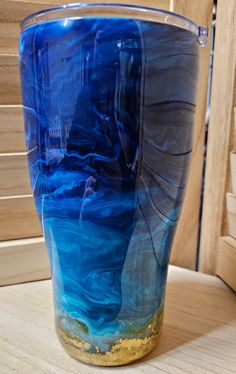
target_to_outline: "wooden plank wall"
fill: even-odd
[[[17,54],[17,45],[20,31],[19,22],[27,15],[44,8],[55,5],[59,4],[72,3],[77,1],[53,0],[0,0],[0,53],[9,54]],[[126,3],[139,5],[143,5],[156,7],[164,9],[169,9],[169,0],[128,0],[130,1],[122,0],[116,1],[121,4]],[[98,2],[107,3],[111,2],[113,1],[105,0],[101,1],[99,0],[89,0],[85,1],[89,3],[89,2],[100,3]]]
[[[218,0],[215,54],[215,61],[213,75],[211,114],[208,139],[208,144],[203,211],[202,229],[200,253],[200,270],[204,272],[216,274],[225,280],[230,286],[236,290],[236,178],[236,161],[235,157],[236,151],[236,75],[235,71],[236,65],[236,2],[233,0],[229,0],[226,7],[224,0]]]
[[[0,7],[0,285],[8,284],[46,278],[50,276],[46,251],[39,222],[36,213],[31,193],[27,167],[24,139],[24,129],[21,102],[17,52],[19,31],[19,21],[29,13],[45,6],[44,2],[0,0]]]
[[[48,277],[49,273],[46,257],[46,251],[41,237],[42,233],[34,207],[29,184],[23,134],[23,122],[20,103],[21,103],[18,67],[17,47],[19,34],[19,22],[24,16],[46,6],[66,2],[62,0],[0,0],[0,176],[0,284],[4,284]],[[201,62],[198,107],[195,126],[195,137],[193,157],[193,165],[191,169],[188,190],[176,237],[172,258],[172,263],[190,268],[194,268],[197,244],[197,232],[201,182],[201,172],[203,157],[203,147],[205,127],[205,106],[207,86],[207,78],[209,55],[209,46],[201,51]],[[200,24],[211,26],[212,10],[212,0],[199,0],[198,6],[190,0],[129,0],[129,3],[140,4],[162,8],[169,9],[171,4],[171,9],[190,17]],[[30,262],[28,257],[30,248],[31,248]],[[21,270],[18,269],[21,264],[25,264]],[[119,3],[126,3],[126,0],[120,0]],[[39,263],[40,255],[42,259],[42,264]],[[21,261],[19,261],[20,252],[22,255]]]

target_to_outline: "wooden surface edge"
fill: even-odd
[[[13,240],[0,242],[0,286],[31,281],[50,278],[50,273],[47,253],[43,237],[34,238],[17,240]]]
[[[224,280],[235,292],[236,290],[236,239],[233,238],[229,236],[225,236],[227,237],[219,237],[218,252],[216,268],[216,274]]]

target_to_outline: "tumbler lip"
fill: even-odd
[[[191,32],[195,35],[200,45],[203,46],[208,42],[208,27],[202,26],[198,26],[195,22],[188,18],[179,14],[163,9],[149,7],[130,4],[112,3],[100,3],[72,3],[50,7],[41,10],[33,13],[25,17],[20,24],[22,31],[28,27],[44,22],[62,19],[75,19],[87,17],[98,16],[106,18],[116,17],[121,18],[129,18],[155,22],[175,26]]]

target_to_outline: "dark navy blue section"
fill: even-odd
[[[198,46],[194,35],[187,31],[171,26],[135,20],[108,18],[89,18],[73,20],[67,19],[39,24],[28,28],[22,33],[20,43],[20,63],[28,156],[32,187],[37,208],[42,224],[50,257],[54,283],[56,311],[60,316],[69,316],[84,328],[75,332],[103,350],[114,340],[128,335],[127,324],[144,325],[159,309],[163,301],[167,268],[174,231],[181,208],[188,170],[192,145],[192,135],[198,65]]]

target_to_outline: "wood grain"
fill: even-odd
[[[227,193],[226,198],[227,215],[228,227],[228,234],[236,239],[236,195],[235,195],[231,193]],[[235,272],[236,274],[236,271]]]
[[[200,62],[199,79],[197,99],[197,106],[195,118],[194,142],[193,147],[192,159],[187,188],[183,207],[173,245],[171,260],[173,264],[191,269],[195,269],[197,250],[200,204],[202,181],[202,175],[204,148],[205,132],[205,121],[206,103],[208,84],[209,56],[211,43],[209,42],[207,46],[200,50]],[[189,0],[175,0],[173,4],[173,11],[189,17],[195,21],[198,25],[204,25],[209,27],[209,40],[211,37],[211,29],[213,6],[213,0],[207,0],[193,1]]]
[[[17,54],[18,52],[18,42],[20,31],[19,23],[21,19],[25,17],[26,15],[51,5],[54,5],[60,3],[64,3],[64,1],[35,1],[5,0],[1,0],[0,5],[0,85],[0,104],[20,104],[21,100]],[[169,0],[133,0],[128,3],[133,4],[151,6],[168,9],[169,5]],[[127,3],[123,0],[119,3]],[[111,1],[103,1],[106,2],[113,2]],[[100,2],[99,0],[93,2]]]
[[[17,55],[10,55],[0,54],[0,104],[20,104],[21,100],[19,77],[18,59]]]
[[[20,21],[25,17],[30,14],[46,7],[60,3],[60,1],[36,1],[4,0],[0,0],[0,53],[5,54],[18,54],[18,41],[20,34]]]
[[[20,28],[19,23],[13,22],[4,22],[0,21],[0,36],[1,34],[0,41],[0,54],[15,55],[18,53],[18,41],[20,33]],[[1,8],[1,3],[0,6]]]
[[[228,285],[236,291],[236,270],[235,272],[236,266],[236,240],[233,238],[229,236],[225,237],[221,237],[219,240],[218,253],[216,270],[216,274],[220,276]]]
[[[32,198],[29,194],[28,196],[4,197],[0,197],[0,240],[8,240],[13,239],[33,237],[37,237],[42,235],[42,231],[40,226],[38,217],[36,213],[34,203]]]
[[[56,1],[50,0],[52,1],[46,0],[48,1],[40,0],[28,0],[30,1],[24,0],[0,0],[0,22],[15,23],[19,23],[23,18],[32,13],[40,10],[51,5],[61,4],[64,2],[61,0]]]
[[[50,6],[61,4],[65,4],[65,0],[0,0],[0,22],[20,22],[23,18],[32,13],[40,10]],[[126,3],[138,5],[151,6],[164,9],[168,9],[170,0],[129,0],[127,3],[127,0],[119,0],[119,4],[128,4]],[[100,0],[88,0],[80,2],[95,3],[100,3]],[[104,0],[103,3],[115,3],[115,1],[109,0]],[[76,3],[76,1],[72,1],[69,3]]]
[[[35,0],[28,1],[26,0],[0,0],[0,53],[11,54],[18,54],[18,41],[20,33],[20,27],[19,23],[25,16],[53,5],[62,4],[67,2],[64,0]],[[129,0],[128,3],[133,4],[140,5],[151,6],[163,9],[169,9],[169,0]],[[102,2],[99,0],[86,0],[80,2]],[[104,0],[103,3],[116,2],[111,0]],[[126,3],[128,2],[125,0],[120,0],[119,4]]]
[[[0,374],[47,374],[107,374],[122,373],[139,374],[143,373],[154,374],[181,374],[185,373],[202,374],[235,374],[236,360],[235,352],[236,348],[235,336],[236,332],[236,298],[232,291],[218,278],[175,267],[171,267],[169,272],[166,301],[164,324],[159,344],[155,350],[143,359],[131,365],[118,368],[104,368],[85,365],[71,358],[64,352],[57,339],[54,329],[51,281],[36,282],[0,288]]]
[[[230,157],[231,174],[232,187],[232,191],[236,196],[236,152],[231,152]]]
[[[211,112],[208,139],[208,145],[206,166],[205,185],[200,250],[200,270],[209,273],[215,273],[216,269],[217,248],[219,237],[222,236],[222,231],[225,219],[225,196],[227,189],[229,192],[229,156],[233,146],[232,128],[234,99],[234,79],[236,59],[236,2],[232,0],[227,1],[227,7],[224,0],[219,0],[217,8],[217,20],[214,63],[212,90]]]
[[[0,154],[0,176],[1,174],[0,183],[0,197],[7,196],[11,196],[31,194],[31,190],[29,177],[28,172],[28,165],[26,153],[15,153],[11,154]]]
[[[233,115],[234,115],[233,121],[233,125],[234,139],[234,149],[236,152],[236,106],[234,107],[234,111]],[[236,89],[233,91],[235,91],[234,93],[236,96]],[[235,102],[236,104],[236,100],[235,98]],[[236,77],[235,78],[236,80]]]
[[[20,105],[3,105],[5,106],[0,105],[0,153],[4,153],[21,152],[25,151],[24,130],[23,117],[22,113],[22,109]]]
[[[6,285],[23,282],[41,279],[46,279],[50,278],[50,274],[48,258],[43,237],[37,238],[14,240],[0,242],[0,285]]]

